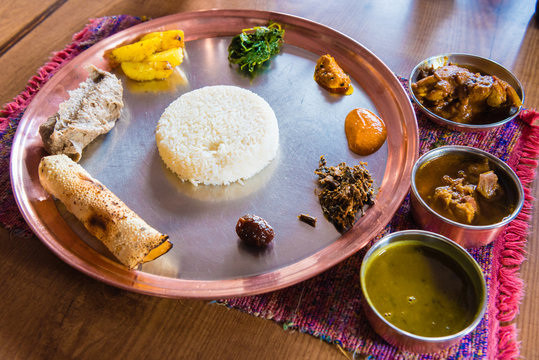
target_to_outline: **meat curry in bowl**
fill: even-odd
[[[517,216],[522,207],[524,198],[522,186],[516,174],[501,160],[490,154],[478,149],[462,146],[444,146],[431,151],[421,157],[414,167],[412,175],[412,212],[417,223],[425,229],[445,235],[466,247],[482,246],[492,241],[506,224]]]
[[[413,99],[428,117],[439,124],[455,129],[467,131],[486,130],[499,126],[513,119],[519,112],[522,107],[524,96],[521,84],[515,76],[502,66],[488,59],[466,54],[446,54],[432,57],[423,61],[415,67],[410,76],[409,89]]]

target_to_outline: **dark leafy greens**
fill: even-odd
[[[241,70],[247,70],[251,73],[261,66],[264,63],[270,59],[273,55],[278,54],[283,43],[284,31],[279,23],[271,23],[267,26],[259,26],[248,29],[244,29],[241,34],[234,36],[228,48],[228,58],[231,63],[239,65]]]

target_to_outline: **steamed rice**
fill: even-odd
[[[276,116],[268,103],[258,95],[248,90],[232,86],[209,86],[186,93],[169,105],[162,115],[157,125],[156,140],[159,153],[166,165],[183,180],[196,184],[224,185],[251,177],[259,172],[273,160],[277,152],[279,141],[279,132]]]

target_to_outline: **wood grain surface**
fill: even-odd
[[[278,359],[338,359],[346,357],[339,349],[309,335],[284,330],[278,324],[204,301],[163,299],[126,292],[93,280],[63,263],[36,238],[19,238],[0,228],[0,286],[2,293],[0,304],[0,359]],[[72,35],[83,28],[90,18],[108,15],[128,14],[158,17],[179,12],[213,8],[238,8],[277,11],[298,15],[334,28],[362,43],[379,57],[397,74],[407,77],[415,64],[429,56],[446,52],[463,52],[488,57],[511,69],[521,81],[526,92],[525,107],[539,106],[539,23],[534,15],[536,1],[515,0],[435,1],[424,0],[380,1],[275,1],[270,0],[248,1],[200,1],[114,0],[103,1],[65,0],[4,0],[0,5],[2,16],[0,23],[0,103],[6,103],[23,90],[28,80],[51,55],[69,43]],[[539,358],[539,275],[538,216],[534,216],[528,243],[528,259],[520,272],[527,288],[517,321],[522,359]],[[539,195],[536,184],[534,194]]]

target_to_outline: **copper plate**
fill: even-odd
[[[82,53],[58,72],[39,93],[27,109],[15,136],[11,160],[11,173],[14,192],[22,214],[34,232],[49,248],[70,265],[99,280],[128,290],[167,297],[190,298],[220,298],[262,293],[292,285],[320,273],[355,253],[385,227],[409,190],[411,170],[418,153],[418,129],[411,103],[397,78],[374,54],[352,39],[325,26],[300,18],[279,13],[247,10],[210,10],[171,15],[135,26],[106,39]],[[91,64],[108,69],[102,52],[147,32],[181,28],[186,34],[186,59],[171,79],[160,83],[135,83],[118,74],[124,83],[124,111],[115,128],[108,134],[99,138],[84,151],[81,165],[102,182],[151,225],[170,236],[175,247],[164,256],[129,272],[113,258],[96,239],[88,235],[80,223],[42,189],[38,181],[37,168],[40,158],[45,155],[38,132],[39,125],[68,97],[67,90],[75,88],[87,77],[86,66]],[[236,85],[249,89],[266,99],[275,111],[280,126],[280,150],[276,159],[263,171],[243,184],[234,184],[228,187],[192,186],[178,181],[164,166],[157,152],[154,137],[155,126],[164,108],[183,93],[204,86],[218,84]],[[343,161],[352,164],[365,160],[380,189],[376,202],[351,230],[342,235],[324,219],[315,193],[316,179],[314,172],[322,154],[331,166]],[[232,36],[249,27],[265,24],[270,20],[281,23],[286,30],[284,47],[265,71],[252,78],[240,74],[227,60],[227,48]],[[358,107],[368,108],[379,114],[387,123],[388,139],[379,151],[369,157],[359,157],[348,150],[343,125],[347,112]],[[332,54],[353,79],[354,93],[349,96],[330,95],[312,80],[317,57],[326,53]],[[264,251],[256,252],[241,245],[235,233],[236,220],[246,213],[254,213],[264,218],[275,228],[276,235],[273,245]],[[310,213],[318,218],[316,229],[297,220],[299,213]]]

